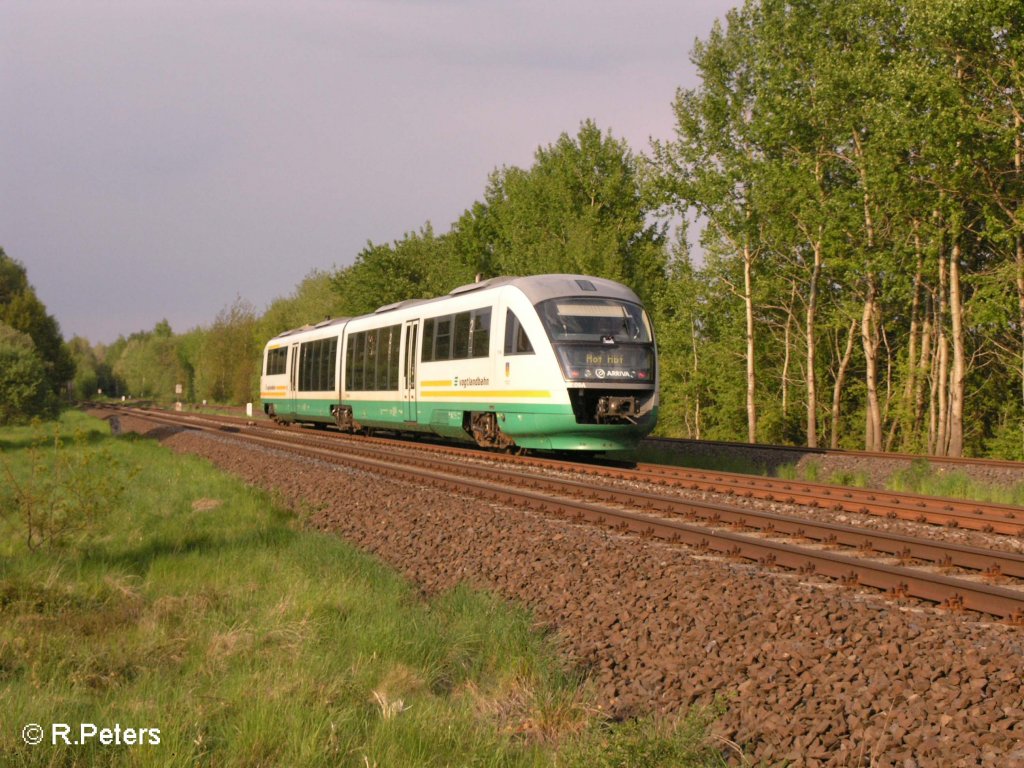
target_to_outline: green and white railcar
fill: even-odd
[[[335,425],[346,431],[373,430],[433,434],[499,448],[600,451],[630,448],[655,427],[658,405],[656,349],[651,324],[637,296],[627,287],[609,280],[579,275],[543,275],[528,277],[500,277],[460,287],[443,298],[402,302],[382,307],[370,315],[329,320],[283,333],[270,340],[265,348],[260,392],[265,413],[280,421]]]

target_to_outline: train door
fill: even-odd
[[[401,381],[402,393],[402,398],[404,402],[404,421],[413,423],[417,421],[417,399],[416,392],[417,380],[418,336],[419,320],[406,321],[404,328],[405,340],[405,355],[403,376]]]
[[[297,394],[299,375],[299,343],[292,343],[290,353],[289,370],[288,405],[290,413],[297,414]]]

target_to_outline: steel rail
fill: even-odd
[[[481,497],[529,507],[544,512],[558,512],[579,520],[586,520],[674,542],[682,542],[702,549],[787,568],[834,577],[847,584],[869,586],[942,604],[952,608],[975,610],[1019,622],[1024,621],[1024,592],[900,566],[886,564],[845,555],[680,521],[519,489],[496,483],[357,455],[339,453],[336,449],[296,444],[292,441],[244,433],[239,428],[230,428],[226,434],[251,442],[289,450],[319,459],[373,471],[449,490],[453,489]],[[225,434],[224,428],[185,423],[184,428]],[[148,413],[141,416],[159,422],[181,425],[181,421],[163,415],[156,417]]]
[[[663,482],[710,492],[745,495],[772,501],[813,506],[852,513],[867,514],[1011,535],[1024,535],[1024,508],[1009,505],[950,499],[938,497],[797,481],[781,480],[727,472],[691,469],[661,465],[639,464],[637,471]]]
[[[388,458],[427,468],[438,462],[445,468],[463,475],[487,478],[499,477],[508,483],[543,488],[552,492],[587,498],[594,498],[619,504],[701,519],[714,526],[728,525],[756,529],[767,535],[780,535],[810,539],[826,546],[843,546],[899,558],[903,562],[918,560],[933,563],[943,568],[959,568],[982,571],[990,578],[1009,577],[1024,578],[1024,555],[945,542],[931,541],[909,536],[836,523],[820,522],[797,516],[648,493],[637,490],[593,485],[567,479],[533,475],[443,459],[428,459],[403,445],[403,457],[394,455],[392,441],[347,441],[347,450],[366,456]],[[282,431],[288,440],[302,440],[293,433]]]
[[[491,453],[486,455],[495,460],[518,465],[534,466],[626,480],[673,486],[677,488],[753,498],[858,514],[866,514],[935,525],[1024,537],[1024,508],[1006,505],[806,482],[775,479],[727,472],[692,469],[667,465],[639,464],[630,469],[594,464],[568,465],[565,461],[533,456],[512,456]],[[480,450],[441,444],[417,443],[416,447],[438,453],[476,458],[481,455]],[[385,438],[371,438],[332,434],[332,436],[361,443],[374,443],[391,447],[408,444]]]
[[[442,444],[417,442],[416,449],[451,455],[478,458],[483,454],[493,460],[517,465],[534,466],[626,480],[673,486],[684,489],[761,499],[772,502],[803,505],[838,512],[873,515],[934,525],[1024,537],[1024,508],[1009,505],[816,483],[768,478],[736,473],[643,463],[629,469],[599,464],[568,464],[563,460],[532,456],[513,456],[491,453],[482,454],[479,449]],[[325,436],[353,443],[372,443],[407,450],[408,442],[386,438],[354,436],[335,432],[321,432]],[[258,424],[262,428],[286,432],[289,428]],[[242,422],[231,417],[216,417]],[[206,415],[191,418],[214,418]]]
[[[482,479],[499,479],[505,483],[574,497],[594,499],[626,506],[697,518],[715,526],[724,525],[753,528],[765,533],[810,539],[826,545],[855,548],[864,553],[873,552],[907,561],[913,559],[931,562],[946,568],[955,567],[986,572],[990,576],[1004,576],[1024,579],[1024,555],[919,538],[835,523],[821,522],[797,516],[662,495],[637,490],[602,486],[551,476],[525,475],[520,472],[444,459],[426,458],[411,453],[399,457],[385,449],[357,443],[347,447],[348,451],[373,458],[404,463],[428,469],[438,466],[455,474]]]

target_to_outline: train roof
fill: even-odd
[[[591,294],[597,294],[603,297],[617,298],[636,303],[640,303],[638,296],[629,288],[615,281],[591,276],[568,274],[549,274],[535,276],[510,278],[508,283],[520,289],[533,304],[550,299],[572,296],[587,296]]]
[[[411,299],[397,302],[380,307],[372,313],[359,317],[369,317],[417,305],[426,305],[446,300],[452,297],[505,286],[517,287],[534,304],[550,299],[577,296],[599,295],[639,303],[639,298],[632,290],[621,284],[611,280],[591,276],[568,274],[546,274],[525,277],[505,276],[491,278],[457,287],[444,296],[428,299]],[[271,341],[296,334],[347,322],[358,318],[342,317],[330,319],[289,330],[276,335]]]
[[[304,332],[323,328],[334,325],[343,324],[350,320],[350,317],[329,318],[329,317],[317,323],[304,325],[300,327],[284,331],[276,335],[273,339],[281,338]]]
[[[512,286],[521,290],[531,302],[535,304],[548,299],[579,295],[583,297],[593,292],[605,297],[619,298],[639,303],[639,299],[634,292],[622,284],[606,279],[583,275],[563,274],[547,274],[543,275],[520,277],[505,276],[493,278],[461,286],[452,290],[447,296],[454,296],[504,286]],[[391,307],[383,307],[379,312]],[[436,301],[440,299],[432,299],[426,301]]]

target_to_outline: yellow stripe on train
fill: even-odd
[[[551,398],[551,391],[539,390],[480,390],[461,389],[457,390],[449,390],[422,392],[421,397],[457,397],[480,398]]]

